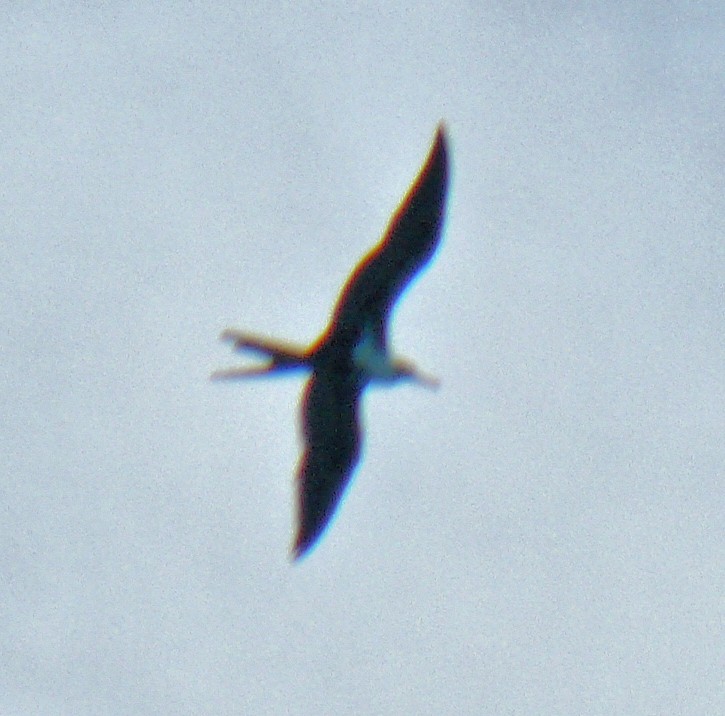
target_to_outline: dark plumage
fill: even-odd
[[[444,126],[440,125],[425,164],[394,215],[382,239],[357,266],[343,288],[327,328],[317,341],[307,350],[233,330],[224,331],[222,337],[233,342],[235,348],[257,352],[269,360],[260,366],[222,371],[213,374],[214,379],[241,378],[299,368],[311,368],[312,374],[305,389],[302,404],[302,429],[304,448],[298,471],[298,529],[293,548],[294,558],[302,556],[316,541],[327,525],[346,487],[359,457],[361,435],[358,411],[362,391],[370,381],[389,383],[406,378],[430,385],[433,381],[417,373],[411,363],[391,358],[387,349],[387,324],[395,302],[416,273],[430,260],[440,241],[448,179],[447,145]]]

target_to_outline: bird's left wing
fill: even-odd
[[[299,558],[314,544],[329,522],[345,489],[359,457],[360,433],[358,410],[361,388],[350,371],[332,372],[322,370],[314,373],[306,387],[302,409],[302,423],[305,448],[301,460],[297,477],[298,529],[293,548],[294,559]]]

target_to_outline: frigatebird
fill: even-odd
[[[361,436],[359,409],[361,394],[369,383],[390,383],[406,379],[435,387],[436,381],[418,372],[413,363],[392,356],[388,349],[387,326],[395,302],[412,279],[430,260],[440,241],[448,180],[446,128],[440,124],[424,165],[393,216],[382,239],[359,263],[343,287],[326,330],[311,346],[305,349],[231,329],[225,330],[220,337],[232,343],[235,350],[250,351],[267,359],[262,365],[224,370],[213,373],[212,379],[232,379],[271,374],[302,368],[312,371],[302,399],[301,419],[304,449],[298,469],[297,484],[298,525],[292,552],[293,560],[301,557],[313,546],[330,521],[359,459]]]

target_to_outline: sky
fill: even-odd
[[[721,2],[419,3],[4,3],[0,12],[0,325],[0,714],[713,714],[725,711],[724,314],[723,91],[725,12]],[[453,168],[448,214],[440,253],[398,304],[392,330],[394,348],[442,381],[436,393],[411,386],[370,390],[364,399],[365,455],[333,524],[308,558],[290,563],[301,377],[227,384],[210,383],[211,371],[241,363],[217,337],[229,325],[306,344],[323,330],[338,291],[355,263],[377,240],[424,159],[439,120],[448,124]]]

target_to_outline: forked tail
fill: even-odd
[[[296,346],[273,340],[256,336],[232,329],[227,329],[221,334],[220,339],[232,343],[234,350],[253,352],[265,357],[267,361],[260,365],[226,369],[214,372],[210,378],[213,380],[231,379],[265,375],[272,373],[301,368],[308,366],[310,360],[307,351]]]

